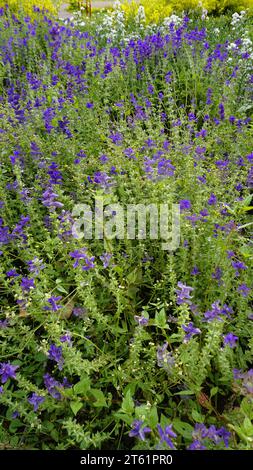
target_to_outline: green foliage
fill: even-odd
[[[252,375],[253,342],[252,301],[252,188],[249,181],[252,162],[252,25],[248,15],[211,17],[205,21],[195,12],[190,18],[174,17],[175,26],[156,18],[159,25],[148,26],[135,15],[128,21],[118,6],[110,15],[101,14],[83,24],[83,19],[73,26],[60,24],[36,12],[36,22],[11,17],[8,12],[0,17],[2,61],[0,79],[1,148],[0,183],[0,322],[0,380],[0,442],[3,449],[150,449],[187,448],[195,440],[201,424],[212,431],[202,439],[205,448],[253,449]],[[107,205],[119,204],[124,208],[129,204],[181,204],[181,243],[175,250],[165,251],[160,239],[145,238],[79,239],[73,236],[73,224],[79,219],[72,213],[77,204],[86,204],[96,211],[95,200]],[[220,435],[212,440],[213,425],[222,434],[224,426],[230,434],[228,441]],[[138,439],[137,423],[144,433],[145,440]],[[170,433],[171,444],[160,436]],[[13,370],[5,378],[6,363]],[[117,215],[111,205],[109,216]],[[229,343],[228,334],[237,339]],[[77,250],[81,258],[73,259]],[[167,39],[171,27],[172,40]],[[41,400],[34,406],[35,396]]]

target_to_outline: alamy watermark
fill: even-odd
[[[78,239],[102,239],[107,240],[118,239],[120,240],[125,239],[132,240],[136,239],[143,240],[147,239],[154,240],[161,240],[161,245],[163,250],[174,251],[180,246],[180,208],[179,204],[175,204],[169,205],[165,203],[159,204],[154,203],[146,204],[128,204],[124,206],[119,203],[104,205],[104,199],[96,196],[93,207],[86,204],[79,204],[75,205],[72,213],[74,220],[72,231],[73,236]]]

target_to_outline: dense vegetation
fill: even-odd
[[[253,449],[253,373],[252,234],[253,140],[252,136],[253,92],[253,28],[247,13],[215,17],[203,13],[169,17],[147,25],[143,8],[128,20],[119,4],[111,13],[97,15],[90,21],[82,19],[63,23],[36,8],[32,17],[16,16],[7,8],[0,9],[0,117],[0,336],[0,440],[2,448],[59,449],[154,449],[158,448],[197,449]],[[103,202],[107,209],[107,219],[117,218],[116,204],[179,204],[181,213],[181,242],[173,251],[163,250],[163,240],[112,237],[80,239],[75,236],[75,206],[84,203],[94,209],[95,201]]]

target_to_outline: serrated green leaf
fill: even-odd
[[[126,393],[124,398],[123,399],[121,409],[122,412],[127,414],[130,415],[134,412],[134,402],[132,398],[132,395],[130,390],[129,389]]]
[[[162,308],[162,309],[156,312],[155,319],[155,323],[154,321],[155,326],[159,327],[160,328],[168,328],[167,321],[166,313],[164,308]]]

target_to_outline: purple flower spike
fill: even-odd
[[[223,337],[224,345],[224,346],[228,345],[232,349],[236,347],[238,339],[239,339],[238,336],[237,336],[230,332],[225,336]]]
[[[177,296],[177,304],[180,305],[186,303],[189,305],[191,304],[191,299],[190,292],[193,291],[193,288],[185,285],[182,282],[178,282],[177,286],[180,288],[176,290]]]
[[[0,375],[2,376],[1,379],[1,383],[3,383],[7,382],[8,379],[11,378],[15,379],[16,377],[16,371],[19,367],[20,366],[12,365],[9,363],[0,363]]]
[[[183,325],[182,324],[182,329],[187,333],[184,338],[183,342],[186,343],[190,340],[193,335],[201,334],[201,331],[198,327],[197,329],[191,321],[188,325],[189,326]]]
[[[34,407],[34,411],[37,411],[39,406],[44,402],[45,398],[36,394],[37,393],[33,393],[28,399],[28,402]]]
[[[62,348],[61,346],[57,347],[56,345],[52,344],[51,344],[48,352],[48,356],[49,358],[57,363],[60,370],[63,368],[64,361],[62,355]]]

